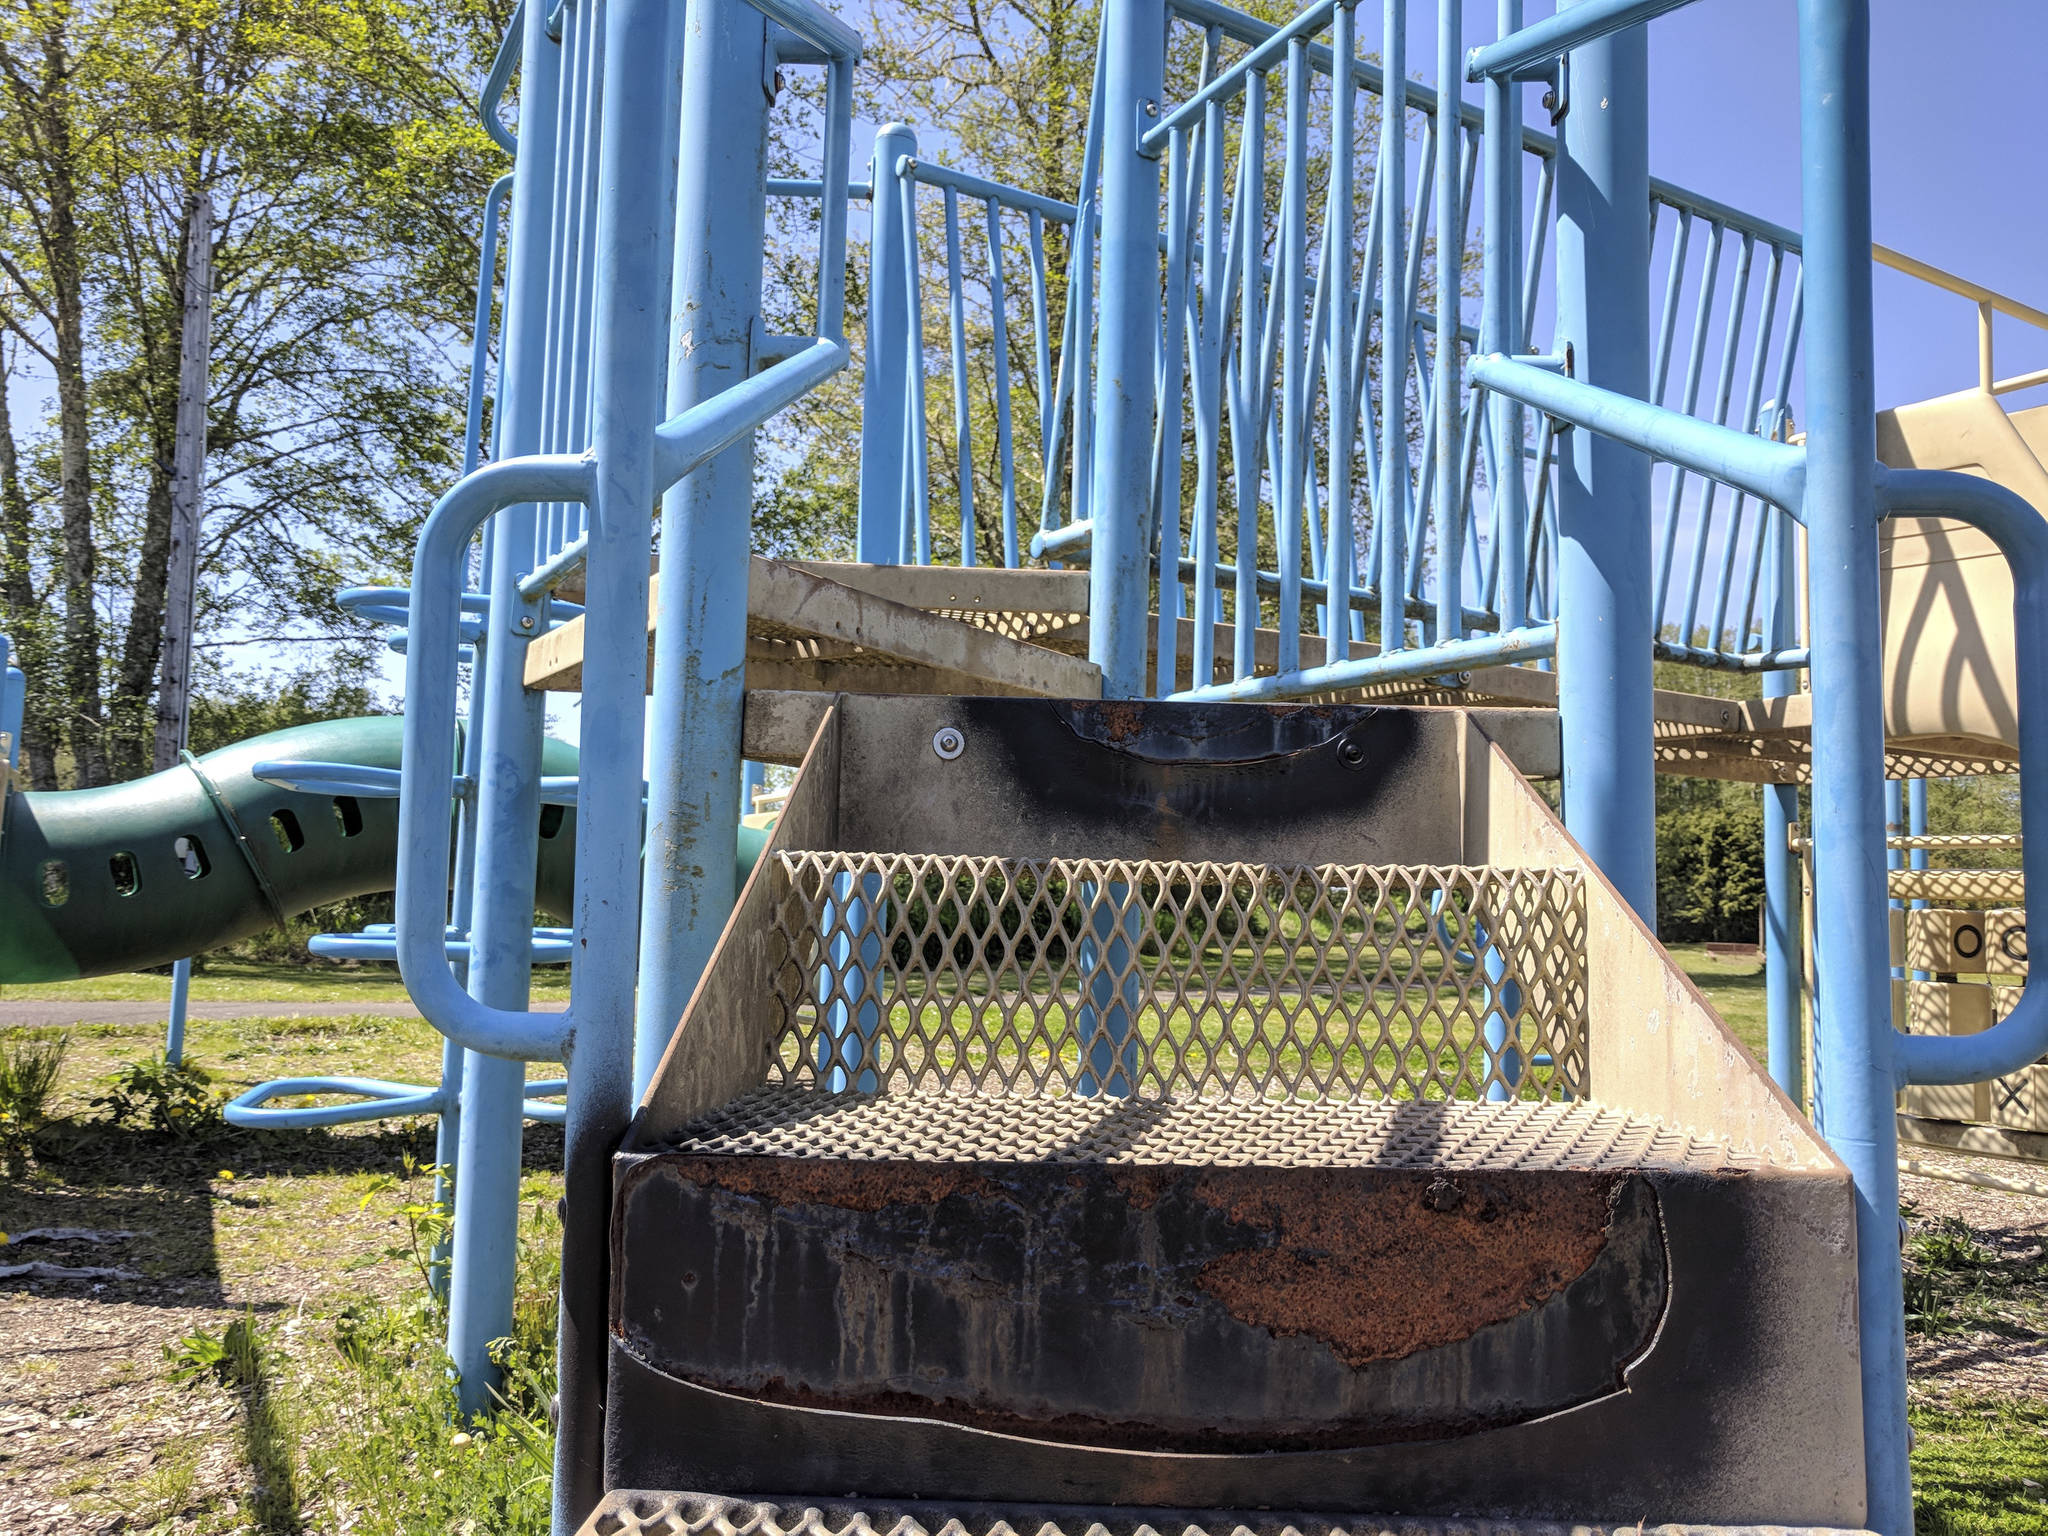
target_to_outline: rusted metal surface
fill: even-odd
[[[1197,1283],[1235,1318],[1278,1336],[1302,1335],[1320,1340],[1353,1369],[1449,1344],[1534,1309],[1587,1272],[1608,1243],[1611,1209],[1623,1186],[1592,1179],[1544,1180],[1512,1175],[1437,1175],[1373,1181],[1263,1177],[1249,1170],[1217,1170],[1194,1180],[1196,1198],[1227,1214],[1234,1228],[1273,1234],[1274,1242],[1221,1255],[1203,1266]],[[1155,1177],[1149,1170],[1123,1179]]]
[[[1363,1168],[1135,1168],[1093,1164],[953,1164],[671,1154],[641,1164],[624,1186],[624,1301],[614,1325],[644,1356],[689,1381],[771,1402],[873,1414],[933,1417],[1012,1435],[1156,1451],[1265,1451],[1425,1438],[1525,1420],[1616,1391],[1662,1315],[1667,1281],[1655,1198],[1639,1175],[1496,1171],[1466,1174]]]

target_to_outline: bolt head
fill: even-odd
[[[1362,766],[1366,756],[1363,746],[1355,740],[1347,739],[1339,745],[1338,756],[1340,763],[1348,768],[1356,768]]]
[[[530,615],[522,615],[518,622],[518,627],[523,631],[531,631],[535,626],[535,619]]]
[[[966,741],[964,735],[957,727],[943,726],[932,737],[932,749],[941,760],[951,761],[960,757],[965,749]]]

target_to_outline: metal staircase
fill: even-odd
[[[842,697],[818,729],[775,837],[739,902],[614,1165],[605,1479],[616,1493],[586,1530],[688,1530],[704,1522],[1088,1530],[1106,1506],[1171,1507],[1176,1525],[1223,1531],[1278,1519],[1245,1511],[1353,1512],[1857,1528],[1863,1507],[1850,1181],[1469,715],[1450,710]]]

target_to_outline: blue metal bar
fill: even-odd
[[[1406,0],[1384,0],[1384,94],[1376,179],[1392,190],[1382,222],[1381,395],[1378,494],[1374,509],[1374,536],[1379,548],[1380,652],[1390,656],[1406,646],[1406,624],[1402,598],[1406,583],[1405,518],[1411,483],[1407,463],[1406,415],[1409,308],[1412,293],[1401,208],[1406,199]]]
[[[766,179],[765,188],[767,197],[801,199],[823,197],[824,183],[821,178],[771,178]],[[874,181],[847,181],[846,198],[852,201],[869,201],[873,198]]]
[[[1276,485],[1276,547],[1279,594],[1277,670],[1286,674],[1299,670],[1304,489],[1308,473],[1305,459],[1308,406],[1304,363],[1312,340],[1298,335],[1303,323],[1306,246],[1309,71],[1305,40],[1297,32],[1288,38],[1283,150],[1284,166],[1274,285],[1278,301],[1268,319],[1277,318],[1276,333],[1280,347],[1281,397],[1277,423],[1279,443],[1273,462]]]
[[[994,379],[1002,542],[1005,567],[1016,568],[1020,563],[1019,531],[1015,476],[1009,348],[1006,319],[1007,295],[1002,256],[1001,204],[991,198],[985,205],[988,275],[991,298],[990,339]]]
[[[168,1013],[164,1059],[171,1065],[181,1064],[183,1059],[192,962],[189,956],[174,961],[172,975],[172,987]]]
[[[1158,156],[1173,131],[1193,128],[1211,102],[1225,102],[1243,91],[1250,79],[1265,73],[1287,56],[1296,41],[1304,43],[1328,25],[1337,0],[1317,0],[1267,36],[1232,65],[1144,133],[1138,141],[1141,153]]]
[[[1487,78],[1485,148],[1487,167],[1484,249],[1485,277],[1485,317],[1482,346],[1492,352],[1513,353],[1523,348],[1521,240],[1522,161],[1520,139],[1520,90],[1505,73]],[[1505,629],[1519,628],[1527,622],[1526,489],[1521,462],[1525,426],[1522,406],[1510,396],[1495,394],[1490,400],[1495,457],[1490,483],[1493,518],[1491,553],[1497,564],[1493,603]],[[1497,28],[1504,41],[1522,26],[1522,0],[1497,0]]]
[[[2007,558],[2014,585],[2015,692],[2018,702],[2019,789],[2023,832],[2031,812],[2037,826],[2048,826],[2048,774],[2024,771],[2024,765],[2048,759],[2048,526],[2028,502],[1993,482],[1963,473],[1888,469],[1877,474],[1877,502],[1887,514],[1937,515],[1966,523],[1990,536]],[[2036,984],[2030,975],[2019,1002],[2005,1018],[1983,1033],[1964,1036],[1891,1035],[1902,1082],[1939,1084],[1981,1081],[2010,1073],[2048,1054],[2048,985]],[[2048,887],[2048,839],[2036,835],[2022,843],[2022,869],[2029,882]],[[1815,602],[1816,628],[1821,611]]]
[[[915,182],[906,180],[900,190],[899,202],[902,230],[901,246],[908,289],[908,322],[906,328],[908,403],[904,420],[905,446],[902,458],[906,482],[901,500],[902,512],[909,526],[899,532],[899,560],[913,559],[922,566],[931,562],[931,527],[928,453],[929,427],[926,413],[924,327]]]
[[[648,764],[650,769],[633,1058],[632,1097],[644,1094],[731,908],[736,882],[729,830],[740,817],[739,771],[746,642],[746,588],[754,467],[753,446],[745,431],[735,431],[729,447],[674,483],[662,501],[659,619],[655,635]],[[687,9],[679,183],[665,242],[673,246],[672,304],[667,311],[667,408],[674,420],[700,409],[718,410],[752,372],[750,343],[760,311],[768,102],[760,87],[767,64],[764,18],[717,0],[696,0]],[[650,455],[651,480],[660,487],[667,467],[659,450]],[[820,340],[813,350],[834,352],[837,343]]]
[[[1512,395],[1527,405],[1598,435],[1616,438],[1630,447],[1742,489],[1798,515],[1806,476],[1804,451],[1650,404],[1635,396],[1604,389],[1505,358],[1485,357],[1473,360],[1470,369],[1472,384]]]
[[[484,585],[491,598],[475,638],[476,658],[471,681],[477,792],[463,804],[457,921],[467,932],[467,948],[451,955],[444,944],[441,975],[457,959],[468,994],[486,1007],[524,1013],[530,977],[538,807],[534,791],[545,730],[544,698],[523,687],[527,641],[541,629],[549,598],[527,599],[518,592],[539,523],[538,509],[530,502],[506,508],[493,520]],[[459,1113],[438,1140],[437,1156],[454,1166],[452,1245],[458,1258],[450,1275],[448,1349],[456,1374],[458,1411],[466,1417],[489,1411],[499,1376],[489,1345],[512,1329],[521,1154],[523,1065],[471,1053],[442,1086]],[[540,383],[552,297],[545,270],[547,233],[558,214],[554,201],[559,50],[545,40],[540,6],[524,12],[522,114],[524,146],[512,185],[499,397],[504,444],[517,454],[541,447]],[[488,334],[493,219],[487,205],[478,299],[478,351],[473,367],[465,465],[480,451],[483,338]],[[434,785],[422,797],[446,819],[446,791]],[[409,739],[404,761],[433,749]],[[453,747],[452,733],[442,734],[442,753]]]
[[[1436,469],[1435,546],[1437,598],[1434,637],[1438,645],[1462,639],[1463,525],[1463,476],[1460,458],[1462,411],[1466,402],[1460,383],[1459,307],[1463,276],[1464,219],[1467,185],[1460,180],[1461,157],[1440,152],[1436,168],[1436,278],[1439,325],[1435,344]],[[1439,0],[1437,76],[1453,100],[1462,60],[1462,0]]]
[[[1079,214],[1076,205],[996,182],[952,167],[916,159],[913,136],[913,148],[900,151],[896,164],[900,175],[919,182],[1023,212],[1037,213],[1041,218],[1072,225]]]
[[[1680,410],[1688,415],[1695,413],[1703,374],[1706,341],[1717,287],[1718,267],[1726,231],[1718,224],[1710,224],[1708,248],[1698,294]],[[1672,566],[1677,546],[1686,478],[1682,470],[1675,470],[1669,481],[1663,527],[1663,551],[1658,566],[1652,606],[1653,617],[1659,624],[1666,609]],[[1682,634],[1680,640],[1689,643],[1690,637]]]
[[[1077,893],[1084,923],[1076,954],[1083,983],[1082,1003],[1076,1011],[1077,1062],[1074,1093],[1079,1097],[1129,1097],[1136,1091],[1141,1045],[1135,1025],[1143,999],[1143,979],[1139,957],[1144,928],[1144,909],[1132,899],[1129,881],[1082,882]]]
[[[1585,0],[1490,44],[1473,50],[1465,65],[1465,77],[1473,81],[1497,77],[1511,78],[1554,62],[1560,55],[1589,45],[1688,4],[1692,0]],[[1443,75],[1444,80],[1456,77],[1454,72]]]
[[[965,326],[965,304],[957,192],[948,187],[943,196],[955,443],[955,459],[961,566],[972,567],[975,563],[974,471],[970,404],[968,393]]]
[[[1180,613],[1182,443],[1189,270],[1190,145],[1187,133],[1174,134],[1168,152],[1166,291],[1159,392],[1159,421],[1154,452],[1160,466],[1153,510],[1158,529],[1158,612],[1154,652],[1154,692],[1161,697],[1172,692],[1176,684],[1178,624]]]
[[[1765,878],[1764,940],[1768,1064],[1771,1077],[1796,1105],[1805,1105],[1802,1005],[1803,958],[1800,866],[1789,840],[1799,819],[1797,784],[1768,784],[1763,787],[1763,854]],[[1798,640],[1799,577],[1795,528],[1790,516],[1765,508],[1769,553],[1763,642],[1766,649],[1788,648]],[[1797,689],[1797,679],[1788,672],[1766,673],[1761,689],[1765,700],[1787,697]]]
[[[497,180],[487,194],[483,214],[477,297],[473,321],[472,348],[464,441],[463,474],[473,471],[481,456],[484,406],[488,374],[489,350],[501,215],[504,204],[512,189],[514,174],[508,173]]]
[[[1563,790],[1566,824],[1602,871],[1645,922],[1654,922],[1656,892],[1653,753],[1650,465],[1637,451],[1594,432],[1575,432],[1561,474],[1558,496],[1559,711],[1564,746]],[[1612,33],[1602,24],[1599,40],[1577,50],[1573,60],[1573,95],[1603,105],[1565,117],[1558,197],[1558,329],[1573,345],[1584,385],[1527,368],[1545,391],[1612,391],[1642,411],[1649,384],[1647,38],[1641,29]],[[1600,0],[1588,0],[1598,21],[1610,13]],[[1559,12],[1568,19],[1588,5]]]
[[[479,120],[490,138],[507,152],[517,154],[518,141],[498,116],[499,105],[513,73],[520,63],[524,52],[525,16],[525,0],[517,0],[478,100]]]
[[[1866,0],[1800,0],[1801,169],[1808,277],[1807,480],[1802,506],[1807,529],[1813,728],[1813,813],[1817,906],[1827,914],[1826,941],[1818,950],[1817,1096],[1825,1135],[1851,1172],[1856,1187],[1858,1312],[1867,1490],[1866,1524],[1880,1536],[1911,1536],[1913,1520],[1909,1467],[1894,1095],[1903,1052],[1890,1019],[1885,875],[1882,866],[1883,699],[1876,521],[1877,485],[1871,293],[1869,30]]]
[[[1470,638],[1433,646],[1353,658],[1283,674],[1244,678],[1185,691],[1176,698],[1251,701],[1274,700],[1350,689],[1490,666],[1519,664],[1556,654],[1558,625],[1540,624],[1507,633]]]
[[[1354,219],[1355,97],[1351,74],[1355,12],[1351,3],[1338,3],[1332,18],[1333,75],[1330,168],[1324,227],[1328,293],[1328,420],[1329,490],[1324,578],[1327,590],[1324,606],[1325,660],[1348,659],[1351,639],[1350,598],[1354,574],[1352,468],[1357,427],[1352,367],[1352,303],[1351,258]]]
[[[1237,187],[1232,214],[1230,270],[1226,275],[1226,295],[1234,280],[1239,303],[1236,377],[1228,389],[1233,452],[1233,489],[1235,517],[1232,676],[1241,680],[1254,674],[1259,607],[1256,580],[1262,439],[1257,415],[1270,370],[1262,370],[1261,337],[1265,322],[1262,281],[1258,261],[1263,223],[1266,96],[1266,76],[1251,74],[1246,84]]]
[[[583,684],[587,698],[630,704],[584,712],[580,742],[576,910],[577,939],[565,1136],[563,1255],[558,1369],[563,1391],[553,1491],[553,1528],[558,1536],[574,1531],[602,1489],[602,1382],[606,1364],[610,1161],[630,1111],[642,837],[642,811],[629,787],[639,781],[644,754],[651,513],[657,491],[654,388],[667,352],[678,158],[675,154],[679,52],[688,73],[710,46],[683,46],[683,30],[703,40],[730,11],[702,0],[682,12],[667,0],[608,0],[604,51],[592,316],[592,460],[584,500],[588,510],[589,544]],[[670,546],[662,568],[688,563],[683,550]],[[750,91],[760,101],[759,52]],[[707,218],[692,229],[715,231],[718,222]],[[762,197],[757,167],[752,196]]]
[[[1739,248],[1724,332],[1724,342],[1717,378],[1714,421],[1725,426],[1732,396],[1738,349],[1754,247],[1753,237],[1745,235]],[[1699,510],[1694,531],[1692,568],[1689,575],[1684,618],[1679,637],[1690,645],[1696,622],[1719,485],[1709,480],[1702,486]],[[1727,587],[1731,576],[1734,546],[1732,532],[1724,540],[1727,553],[1720,585],[1720,605],[1725,608]],[[1718,648],[1720,641],[1718,631],[1708,636],[1708,647]]]
[[[1147,103],[1156,115],[1163,97],[1163,0],[1107,0],[1103,20],[1108,78],[1103,119],[1100,356],[1094,412],[1099,439],[1093,469],[1092,505],[1098,512],[1090,569],[1090,657],[1102,670],[1104,697],[1134,697],[1146,692],[1146,616],[1149,611],[1144,511],[1150,500],[1149,450],[1154,416],[1156,332],[1161,300],[1159,280],[1160,167],[1138,141]]]
[[[909,371],[915,364],[917,344],[912,331],[908,266],[916,261],[915,251],[903,249],[908,224],[900,205],[908,191],[896,166],[917,156],[916,132],[905,124],[889,123],[877,135],[870,171],[875,193],[871,203],[869,285],[863,385],[856,558],[865,563],[894,563],[900,559],[907,469],[905,461]]]

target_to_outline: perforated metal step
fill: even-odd
[[[1420,1518],[1375,1515],[1321,1516],[1257,1512],[1082,1507],[1057,1505],[757,1502],[703,1494],[614,1491],[582,1526],[582,1536],[1869,1536],[1868,1532],[1837,1527],[1628,1522],[1624,1523]]]
[[[1763,1166],[1762,1155],[1591,1104],[1311,1100],[1184,1101],[930,1092],[838,1095],[796,1085],[772,1085],[751,1091],[662,1145],[673,1152],[823,1159],[1249,1167],[1563,1171],[1605,1172]]]

